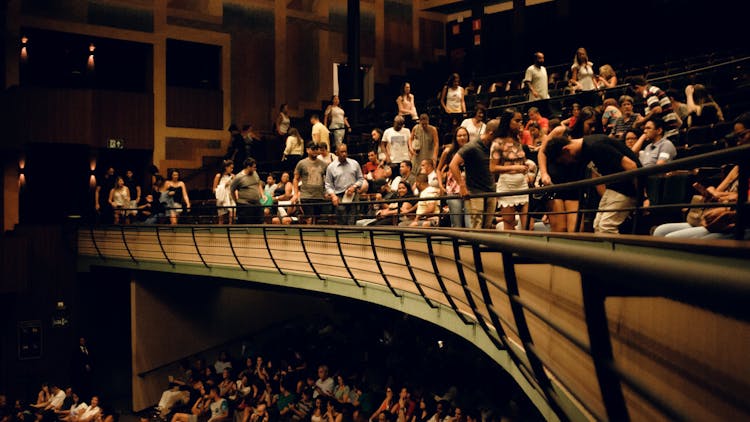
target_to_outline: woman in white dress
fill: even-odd
[[[223,160],[223,172],[216,173],[213,183],[213,191],[215,195],[216,201],[218,220],[218,224],[233,224],[235,216],[235,209],[236,203],[230,192],[229,186],[234,178],[233,170],[234,165],[232,160]]]
[[[127,223],[126,215],[128,214],[126,209],[130,207],[130,193],[128,188],[124,183],[124,179],[118,175],[115,186],[110,192],[109,202],[114,211],[114,224],[120,224],[120,222]]]
[[[595,74],[592,61],[590,62],[585,48],[582,47],[577,50],[571,70],[571,75],[568,83],[577,91],[591,91],[596,89]]]

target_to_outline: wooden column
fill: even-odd
[[[158,166],[160,171],[164,173],[167,169],[161,168],[161,162],[166,159],[166,103],[167,99],[166,80],[166,67],[167,9],[166,2],[154,2],[153,16],[154,22],[153,61],[152,67],[154,111],[154,134],[153,163]]]
[[[283,103],[288,102],[286,88],[288,83],[287,66],[286,67],[287,59],[287,0],[275,0],[274,19],[274,43],[275,47],[274,66],[274,100],[275,106],[271,111],[271,119],[275,120],[278,107]]]

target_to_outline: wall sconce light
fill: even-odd
[[[26,62],[28,59],[28,53],[27,49],[28,37],[24,36],[22,37],[21,38],[21,49],[20,58],[22,63]]]
[[[92,42],[89,46],[89,50],[90,54],[89,53],[87,64],[87,68],[89,71],[93,71],[95,67],[94,52],[96,48],[94,44]]]
[[[93,190],[96,186],[96,177],[95,173],[96,169],[96,158],[91,157],[90,162],[90,166],[89,187]]]
[[[25,158],[21,157],[18,162],[18,182],[19,188],[23,187],[24,186],[26,182],[25,173]]]

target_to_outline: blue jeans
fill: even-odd
[[[446,202],[448,206],[450,215],[451,227],[467,227],[469,223],[468,222],[468,217],[464,213],[464,203],[463,199],[447,199]]]

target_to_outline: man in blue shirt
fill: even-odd
[[[347,144],[341,144],[337,147],[336,154],[338,159],[333,161],[326,169],[325,182],[326,197],[330,199],[335,210],[337,218],[337,224],[342,225],[354,225],[357,217],[353,212],[352,203],[356,201],[357,194],[364,182],[364,178],[359,163],[355,160],[348,158],[347,148]]]

